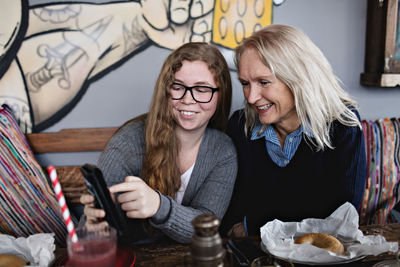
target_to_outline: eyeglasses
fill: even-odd
[[[185,95],[187,91],[190,91],[192,97],[196,102],[201,103],[207,103],[211,101],[213,96],[215,92],[219,90],[219,88],[215,88],[208,86],[203,85],[201,86],[195,86],[189,87],[179,83],[173,83],[171,86],[170,90],[171,98],[174,100],[178,100],[182,99]]]

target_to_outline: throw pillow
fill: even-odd
[[[41,233],[54,233],[56,242],[61,245],[65,244],[65,239],[67,232],[57,200],[47,177],[38,163],[35,159],[33,154],[24,135],[16,122],[11,110],[7,105],[3,105],[0,109],[0,219],[0,233],[8,234],[17,237],[26,237],[32,234]]]

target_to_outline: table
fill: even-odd
[[[392,242],[398,242],[400,247],[400,223],[392,223],[390,224],[371,225],[365,226],[361,226],[358,228],[362,231],[364,235],[379,235],[377,234],[384,236],[387,241]],[[376,261],[380,261],[386,259],[391,259],[395,258],[395,255],[387,254],[389,253],[385,253],[375,257],[373,256],[369,256],[364,259],[363,262]],[[367,266],[371,266],[369,265],[364,265]]]
[[[134,266],[148,266],[155,267],[159,266],[166,267],[172,266],[177,267],[190,266],[194,266],[190,253],[190,245],[186,244],[168,243],[162,243],[160,244],[153,244],[133,245],[129,247],[136,253],[136,258]],[[359,229],[366,235],[370,235],[379,234],[385,237],[387,241],[393,242],[395,241],[400,242],[400,223],[393,223],[391,224],[360,226]],[[359,266],[371,266],[379,261],[396,258],[394,254],[385,253],[378,256],[369,256],[359,261],[342,265],[345,266],[354,267]],[[260,242],[260,239],[256,237],[250,237],[245,239],[251,240],[254,245],[259,246]],[[225,266],[232,266],[227,256],[225,263]],[[305,266],[307,265],[294,264],[296,267]],[[58,255],[60,255],[62,249],[58,249]],[[340,265],[334,265],[335,267]]]

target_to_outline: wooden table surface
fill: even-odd
[[[133,245],[129,248],[134,252],[136,256],[134,266],[148,266],[155,267],[160,266],[165,267],[172,266],[176,267],[185,266],[194,266],[190,253],[190,245],[171,243],[166,243],[162,244]],[[379,234],[385,237],[387,241],[393,242],[395,241],[400,242],[400,223],[394,223],[392,224],[360,226],[360,230],[362,230],[365,235],[370,235]],[[385,253],[378,256],[369,256],[359,261],[341,265],[342,266],[372,266],[376,263],[382,260],[395,258],[394,254]],[[261,239],[253,237],[251,239],[255,245],[259,245]],[[225,266],[232,266],[232,265],[226,256]],[[62,249],[58,249],[58,255],[63,254]],[[295,266],[307,266],[305,265],[295,264]],[[130,266],[132,262],[125,265]],[[57,267],[60,261],[58,259]],[[340,265],[332,265],[336,267]]]
[[[360,226],[359,228],[364,234],[365,235],[380,235],[384,236],[387,241],[390,242],[398,242],[400,245],[400,223],[394,223],[390,224],[373,225],[365,226]],[[363,260],[364,262],[382,260],[387,259],[391,259],[395,258],[395,255],[386,253],[375,257],[373,256],[369,256],[367,257]]]

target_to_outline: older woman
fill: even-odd
[[[272,25],[262,29],[243,41],[236,51],[236,62],[238,69],[238,76],[243,88],[246,104],[244,109],[234,113],[229,122],[228,133],[236,145],[239,157],[239,170],[232,201],[223,222],[222,233],[230,230],[229,234],[238,236],[259,234],[260,227],[270,220],[297,221],[310,217],[317,218],[324,218],[345,202],[351,202],[357,209],[360,205],[365,186],[366,162],[362,129],[356,103],[342,88],[329,63],[323,54],[303,32],[290,26],[280,25]]]

